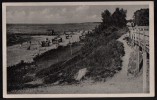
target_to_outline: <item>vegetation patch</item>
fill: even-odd
[[[22,44],[24,42],[30,41],[32,39],[31,36],[25,35],[21,36],[21,35],[10,34],[7,34],[7,46],[11,46],[17,44]]]
[[[24,63],[24,61],[22,61],[18,64],[13,66],[8,67],[7,69],[7,73],[10,73],[8,74],[7,75],[7,79],[8,91],[16,89],[20,89],[24,87],[24,83],[26,83],[34,80],[34,77],[32,76],[28,76],[28,74],[30,74],[34,73],[36,66],[34,63]]]
[[[108,77],[111,77],[116,73],[120,71],[122,66],[122,62],[121,57],[124,56],[124,48],[122,43],[116,40],[120,37],[120,36],[126,32],[127,30],[128,29],[124,28],[119,31],[115,31],[106,37],[107,36],[101,35],[98,37],[92,36],[88,36],[84,45],[78,54],[77,54],[73,57],[62,62],[60,62],[38,72],[36,75],[37,76],[41,78],[43,78],[45,83],[53,83],[57,82],[59,84],[67,83],[69,84],[78,82],[79,81],[75,80],[75,76],[78,71],[83,68],[87,68],[88,71],[85,76],[84,79],[89,78],[91,78],[96,81],[100,81],[104,80]]]
[[[73,43],[71,46],[72,50],[73,48],[73,53],[74,54],[70,55],[70,47],[68,46],[63,47],[61,46],[57,49],[53,49],[46,52],[41,55],[37,55],[34,59],[34,62],[30,63],[25,63],[27,62],[22,61],[19,63],[15,65],[11,66],[10,65],[7,69],[8,92],[9,91],[16,89],[31,88],[31,86],[34,87],[40,85],[38,84],[25,84],[36,80],[37,79],[44,79],[44,83],[51,83],[55,81],[56,80],[48,77],[53,76],[55,76],[57,79],[57,76],[62,69],[63,69],[65,65],[66,67],[72,63],[78,61],[77,59],[80,57],[76,56],[79,52],[80,46],[78,43]],[[58,63],[55,63],[50,66],[48,66],[44,64],[44,66],[40,66],[39,62],[42,63],[47,63],[45,62],[51,59],[56,59],[57,57],[61,52],[60,58],[58,58]],[[64,58],[61,56],[67,56],[67,55],[70,57]],[[67,76],[64,76],[65,80],[67,80],[65,77]],[[64,72],[66,73],[68,70]],[[41,68],[42,67],[44,68]]]

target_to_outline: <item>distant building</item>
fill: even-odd
[[[132,21],[128,21],[127,24],[128,27],[134,27],[135,25],[135,23],[131,20]]]

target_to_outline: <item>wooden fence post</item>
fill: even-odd
[[[140,49],[138,45],[137,47],[137,65],[136,66],[138,67],[136,67],[138,71],[137,70],[137,74],[139,71],[140,59],[140,50],[138,49]]]
[[[140,44],[140,33],[137,29],[136,33],[136,37],[137,45],[137,67],[138,73],[140,68],[140,66],[139,68],[140,62],[140,46],[139,48]]]
[[[148,92],[148,87],[147,80],[148,82],[147,77],[147,67],[148,69],[147,64],[147,59],[146,46],[145,33],[145,32],[142,33],[144,34],[143,37],[144,35],[143,40],[143,92],[146,93]]]

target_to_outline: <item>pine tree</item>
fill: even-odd
[[[102,18],[102,22],[103,20],[102,25],[104,28],[107,28],[112,25],[112,20],[111,13],[107,10],[106,10],[101,14]]]

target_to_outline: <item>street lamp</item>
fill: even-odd
[[[73,41],[70,41],[72,39],[72,35],[69,40],[70,49],[71,53],[72,56],[72,46],[71,48],[72,43],[71,42]]]

